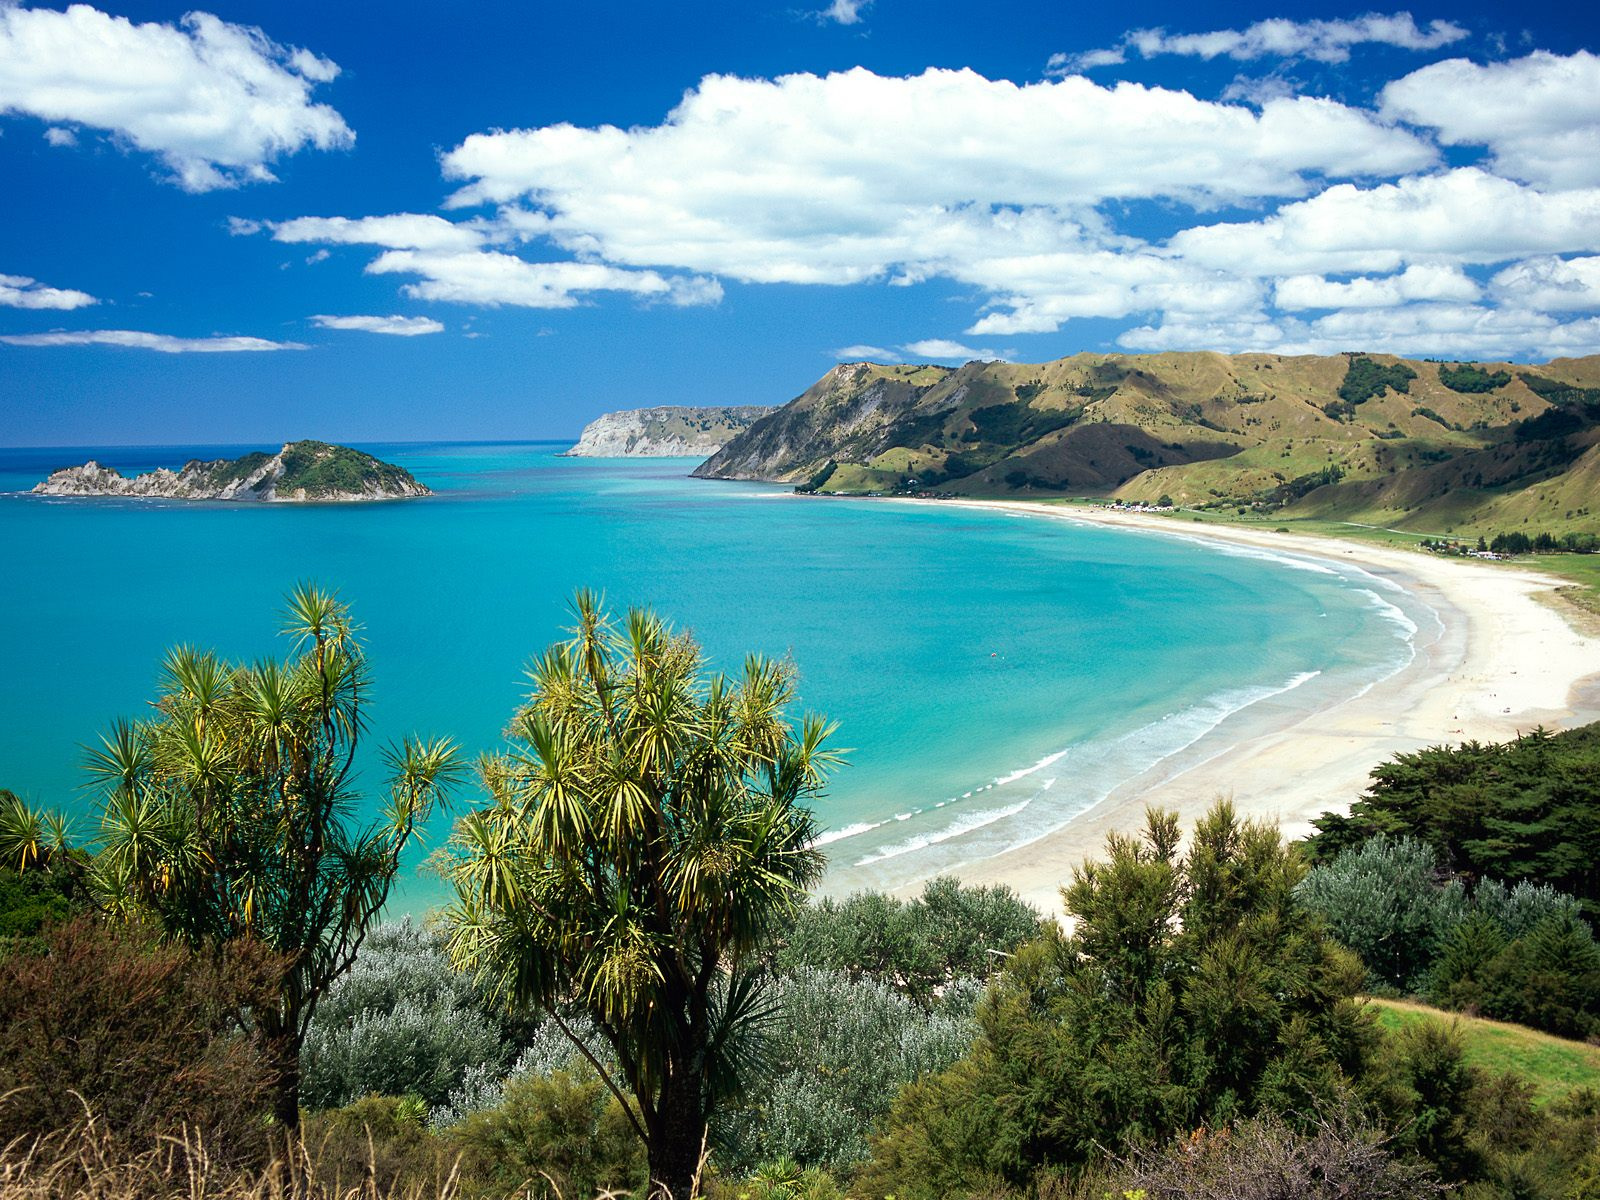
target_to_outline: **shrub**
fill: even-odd
[[[1403,363],[1382,364],[1364,355],[1352,355],[1348,361],[1346,375],[1338,390],[1339,397],[1348,404],[1358,405],[1391,389],[1398,393],[1408,393],[1410,381],[1417,377],[1415,372]]]
[[[208,1136],[216,1152],[241,1161],[262,1152],[274,1073],[238,1027],[235,1015],[274,994],[282,964],[251,945],[241,944],[219,963],[174,946],[152,946],[141,933],[80,918],[45,932],[40,951],[16,950],[0,958],[0,1095],[8,1095],[4,1127],[8,1136],[43,1136],[79,1126],[87,1114],[131,1153],[159,1144],[163,1136],[193,1129]]]
[[[1510,374],[1504,371],[1489,372],[1477,364],[1462,364],[1458,365],[1440,364],[1438,370],[1440,382],[1452,391],[1465,394],[1491,392],[1507,385],[1511,380]]]
[[[1298,902],[1322,916],[1333,936],[1360,956],[1368,971],[1370,985],[1415,992],[1427,987],[1429,967],[1437,951],[1468,910],[1464,889],[1442,869],[1435,850],[1414,838],[1392,839],[1380,836],[1339,854],[1331,863],[1311,870],[1295,890]]]
[[[827,897],[802,909],[784,946],[775,955],[775,967],[782,972],[811,967],[843,972],[852,979],[876,979],[925,1004],[931,1002],[937,990],[960,977],[986,978],[997,972],[1007,953],[1040,931],[1040,914],[1004,886],[964,886],[951,877],[929,880],[920,898],[908,902],[878,893],[858,893],[841,902]]]
[[[455,972],[437,941],[408,920],[376,929],[368,938],[350,971],[334,983],[317,1009],[302,1052],[302,1098],[308,1109],[339,1108],[370,1094],[418,1096],[428,1107],[441,1106],[473,1066],[499,1073],[508,1056],[500,1027],[487,1016],[485,1003],[467,976]]]

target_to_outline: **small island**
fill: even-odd
[[[431,491],[404,469],[352,448],[312,440],[285,443],[277,453],[254,452],[235,459],[191,460],[178,471],[163,468],[129,477],[93,461],[55,471],[31,491],[47,496],[123,497],[190,500],[282,502],[342,502],[399,499],[431,495]]]

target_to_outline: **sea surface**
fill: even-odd
[[[602,589],[612,607],[649,606],[697,634],[715,665],[736,670],[748,650],[792,657],[800,672],[803,708],[836,719],[848,759],[817,806],[833,889],[905,885],[1042,836],[1098,802],[1121,780],[1290,708],[1309,710],[1360,690],[1405,664],[1423,610],[1395,587],[1350,566],[950,505],[795,498],[786,487],[688,480],[693,459],[600,460],[557,457],[565,443],[362,445],[407,468],[439,493],[433,500],[373,504],[267,505],[38,497],[22,494],[51,470],[93,457],[126,473],[269,446],[0,449],[0,787],[77,814],[86,833],[94,799],[82,790],[81,752],[115,716],[142,713],[166,648],[188,642],[243,660],[286,651],[275,624],[284,592],[301,579],[337,588],[363,627],[376,678],[370,745],[411,733],[454,736],[472,753],[494,749],[525,688],[528,659],[564,634],[575,588]],[[443,815],[410,862],[391,907],[418,911],[442,899],[445,887],[420,861],[449,831]],[[375,805],[382,778],[370,760],[363,778]]]

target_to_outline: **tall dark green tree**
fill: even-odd
[[[101,904],[110,912],[153,917],[167,936],[194,948],[221,949],[241,939],[257,940],[287,964],[274,1004],[253,1006],[246,1018],[279,1072],[274,1108],[279,1123],[292,1128],[299,1120],[299,1054],[319,998],[349,966],[392,887],[403,849],[461,771],[451,742],[405,740],[385,751],[388,799],[379,821],[358,824],[357,753],[365,731],[371,672],[346,605],[319,587],[302,584],[289,595],[282,628],[294,647],[288,660],[238,664],[186,647],[172,650],[163,665],[151,717],[117,722],[86,762],[102,804],[95,876]]]
[[[461,820],[450,846],[458,900],[451,913],[453,958],[516,1008],[586,1013],[616,1053],[615,1074],[573,1038],[632,1117],[646,1145],[652,1188],[685,1200],[692,1191],[713,1111],[738,1092],[751,1064],[752,1040],[770,1011],[763,996],[758,952],[789,920],[823,865],[807,800],[817,795],[833,756],[824,748],[829,729],[810,717],[796,730],[783,714],[795,687],[789,666],[752,656],[737,680],[707,673],[698,645],[646,611],[631,611],[619,629],[591,593],[578,594],[574,639],[551,647],[530,669],[535,690],[512,720],[510,752],[485,760],[480,770],[494,805]]]
[[[1318,1101],[1337,1094],[1362,1065],[1375,1036],[1353,999],[1364,978],[1359,960],[1326,937],[1317,918],[1295,903],[1294,891],[1306,868],[1273,827],[1239,819],[1228,804],[1219,804],[1197,825],[1184,855],[1176,816],[1152,810],[1142,837],[1112,835],[1105,860],[1083,866],[1062,894],[1074,923],[1071,935],[1055,930],[1017,952],[979,1010],[980,1037],[965,1060],[906,1089],[894,1107],[866,1178],[869,1190],[912,1198],[965,1194],[991,1185],[1026,1186],[1040,1171],[1074,1170],[1112,1150],[1263,1112],[1314,1113]]]

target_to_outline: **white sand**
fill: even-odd
[[[1529,570],[1378,545],[1228,526],[1179,523],[1179,517],[1006,501],[966,502],[941,501],[1186,537],[1224,540],[1361,566],[1396,582],[1437,614],[1442,630],[1419,631],[1412,663],[1362,694],[1313,713],[1288,715],[1280,726],[1254,732],[1174,775],[1169,762],[1129,782],[1093,809],[1031,845],[965,866],[960,873],[969,882],[1004,882],[1046,912],[1060,912],[1059,887],[1070,879],[1073,866],[1101,854],[1108,831],[1136,831],[1148,804],[1178,811],[1186,828],[1218,797],[1231,797],[1242,815],[1277,820],[1287,836],[1301,836],[1324,810],[1344,810],[1364,791],[1371,769],[1397,753],[1443,743],[1505,740],[1540,725],[1557,730],[1600,718],[1600,639],[1582,633],[1547,600],[1563,581]]]

